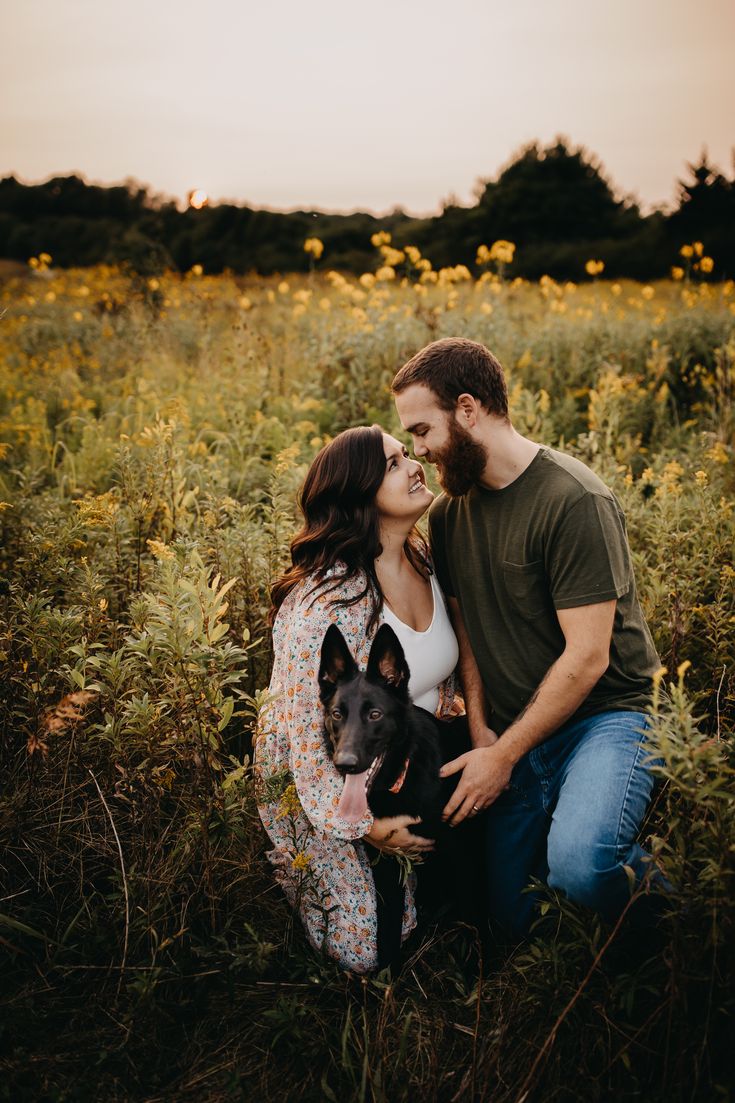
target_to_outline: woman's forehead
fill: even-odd
[[[402,454],[405,448],[404,444],[389,434],[384,432],[383,437],[384,453],[387,458],[397,453]]]

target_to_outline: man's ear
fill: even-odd
[[[396,688],[407,690],[408,682],[410,673],[401,644],[393,629],[388,624],[383,624],[379,629],[371,648],[367,668],[367,677],[376,680],[381,680]]]
[[[460,424],[467,428],[473,428],[477,423],[480,405],[475,397],[466,392],[458,396],[455,415]]]
[[[323,696],[331,693],[338,682],[349,678],[357,672],[357,665],[339,629],[333,623],[327,630],[322,645],[320,666],[318,676],[320,691]]]

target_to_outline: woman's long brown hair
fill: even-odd
[[[330,568],[337,568],[337,577],[325,592],[331,592],[346,582],[361,576],[366,580],[363,589],[351,599],[333,599],[337,605],[354,605],[369,595],[371,610],[367,630],[370,635],[376,626],[383,608],[383,597],[375,569],[375,560],[382,551],[379,536],[379,513],[375,503],[376,495],[385,475],[386,461],[381,426],[375,425],[344,430],[318,453],[310,466],[299,497],[299,504],[305,523],[290,545],[292,565],[273,585],[271,591],[271,622],[291,589],[309,576],[315,576],[310,593],[320,588]],[[409,562],[425,577],[429,574],[427,545],[417,529],[413,528],[404,545]]]

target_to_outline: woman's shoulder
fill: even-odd
[[[314,612],[338,602],[356,598],[366,590],[367,579],[363,571],[359,571],[351,574],[345,564],[339,563],[323,572],[311,572],[298,582],[283,601],[276,617],[276,623],[302,616],[312,616]]]

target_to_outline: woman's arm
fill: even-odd
[[[454,596],[447,598],[450,615],[459,646],[459,673],[468,721],[471,741],[473,748],[490,746],[497,741],[498,737],[487,725],[484,689],[476,661],[471,648],[458,601]]]

